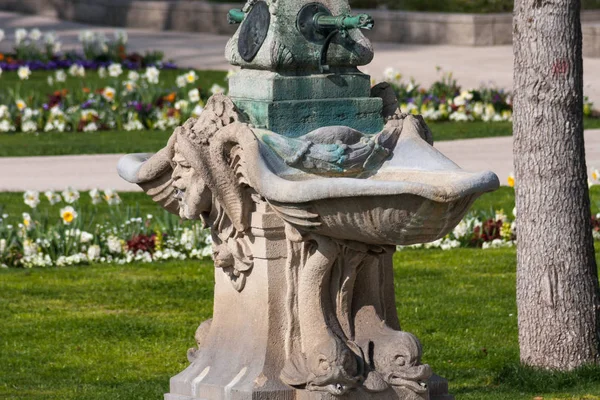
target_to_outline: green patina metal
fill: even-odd
[[[383,130],[382,99],[370,97],[370,77],[358,71],[357,66],[368,64],[373,58],[372,46],[360,30],[373,28],[373,19],[367,14],[352,16],[347,0],[249,0],[242,10],[232,10],[229,14],[229,21],[242,24],[227,46],[226,55],[231,63],[242,67],[241,72],[231,78],[229,96],[253,125],[291,138],[297,138],[319,128],[329,126],[346,126],[368,134],[375,134]],[[249,25],[252,21],[247,17],[256,6],[267,7],[272,17],[264,41],[251,60],[240,51],[240,42],[257,44],[249,35],[258,30]]]

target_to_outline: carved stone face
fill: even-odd
[[[175,190],[175,197],[179,203],[179,214],[182,219],[190,219],[194,220],[199,219],[203,213],[209,213],[212,207],[212,193],[205,184],[199,173],[192,167],[190,163],[185,157],[176,144],[174,156],[172,161],[173,167],[172,177]]]

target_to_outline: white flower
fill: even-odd
[[[116,91],[114,88],[110,87],[105,87],[102,93],[102,96],[109,102],[110,102],[114,101],[116,93]]]
[[[0,132],[8,132],[15,131],[16,128],[7,120],[1,120],[0,123]]]
[[[15,32],[15,41],[17,45],[19,45],[27,38],[28,34],[26,30],[21,28],[22,29],[17,29]]]
[[[42,35],[41,31],[39,29],[35,28],[31,30],[31,31],[29,34],[29,38],[34,41],[37,41],[41,39]]]
[[[82,65],[74,64],[69,68],[69,74],[75,77],[85,77],[85,69]]]
[[[79,41],[84,43],[88,43],[94,41],[95,37],[95,35],[92,31],[88,30],[84,30],[86,31],[81,31],[79,35]]]
[[[591,178],[593,181],[597,181],[600,180],[600,171],[597,169],[593,167],[592,166]]]
[[[60,202],[62,199],[60,195],[61,194],[56,193],[53,191],[49,190],[44,193],[50,204],[50,205],[54,205]]]
[[[88,124],[83,128],[84,133],[85,132],[94,132],[98,130],[98,127],[95,122],[92,122]]]
[[[10,117],[9,116],[8,107],[5,105],[0,105],[0,118]]]
[[[39,196],[39,192],[31,190],[29,190],[24,193],[24,203],[30,207],[35,209],[40,202]]]
[[[469,223],[464,219],[454,228],[453,233],[454,237],[458,239],[462,238],[468,234],[469,232]]]
[[[138,120],[136,119],[130,119],[128,122],[123,125],[123,127],[126,131],[130,131],[143,130],[144,128],[143,124]]]
[[[126,44],[128,40],[128,35],[126,31],[121,29],[117,30],[116,30],[114,34],[116,40],[123,44]]]
[[[68,206],[63,208],[60,211],[60,215],[62,219],[64,224],[67,225],[71,224],[77,217],[77,213],[72,206]],[[63,196],[64,198],[64,194],[63,192]]]
[[[123,70],[121,64],[115,63],[111,63],[108,68],[108,72],[109,76],[114,77],[119,77],[123,72]]]
[[[54,45],[57,41],[57,37],[55,32],[47,32],[44,36],[44,43],[48,45]]]
[[[176,102],[174,106],[176,110],[183,110],[187,109],[187,108],[189,104],[186,100],[180,100]]]
[[[62,46],[61,42],[58,42],[57,40],[57,42],[53,44],[52,52],[55,54],[59,53],[61,50]]]
[[[397,82],[401,80],[402,76],[399,71],[393,68],[389,67],[384,70],[384,77],[385,79],[390,81]]]
[[[456,96],[453,101],[454,105],[459,106],[459,107],[462,106],[466,105],[466,100],[465,98],[461,96]]]
[[[145,72],[144,75],[145,78],[149,83],[156,84],[159,82],[159,78],[160,72],[156,67],[148,67]]]
[[[98,72],[99,77],[103,79],[104,78],[106,77],[107,73],[106,67],[102,66],[100,67],[99,67],[97,72]]]
[[[185,76],[186,82],[190,84],[196,82],[196,81],[198,78],[196,72],[192,70],[189,71],[189,72],[185,74]]]
[[[126,92],[132,93],[131,92],[135,91],[136,85],[135,81],[131,80],[130,80],[123,82]]]
[[[117,205],[121,203],[121,200],[117,192],[111,189],[106,189],[104,192],[104,198],[109,205]]]
[[[198,103],[200,100],[200,93],[198,89],[193,89],[188,92],[189,101],[193,103]]]
[[[232,77],[238,73],[238,71],[234,69],[229,69],[226,76],[226,80],[228,80]]]
[[[36,132],[38,129],[37,123],[33,121],[29,120],[22,122],[21,127],[22,132]]]
[[[17,71],[18,77],[22,80],[26,80],[30,78],[31,72],[30,68],[27,66],[21,66],[20,68],[19,66],[18,73]]]
[[[96,205],[101,203],[102,202],[102,198],[98,189],[94,188],[95,189],[90,190],[89,194],[93,205]]]
[[[76,190],[70,187],[67,188],[67,189],[62,192],[62,196],[65,202],[69,204],[71,204],[78,200],[80,197],[80,193]]]
[[[101,255],[101,250],[99,245],[93,245],[88,248],[87,255],[88,260],[92,261],[95,260],[99,259]]]
[[[117,254],[121,254],[123,250],[122,242],[117,237],[113,236],[109,236],[107,239],[107,246],[110,252],[113,253]]]
[[[25,110],[27,108],[27,104],[21,99],[17,99],[19,100],[16,100],[15,105],[16,105],[18,110],[21,111]]]
[[[133,81],[135,82],[139,80],[140,76],[138,72],[134,71],[129,71],[128,76],[128,80]]]
[[[36,243],[34,242],[30,239],[26,239],[23,243],[23,246],[24,256],[29,257],[33,256],[37,254],[39,249]]]
[[[192,115],[195,117],[199,117],[200,115],[203,111],[204,110],[202,106],[198,105],[196,105],[192,112]]]
[[[0,42],[4,39],[5,35],[5,34],[4,30],[0,29]]]
[[[185,75],[181,75],[176,78],[176,83],[177,87],[182,88],[186,86],[187,85],[186,80],[186,79]]]
[[[67,75],[64,70],[57,70],[55,73],[55,78],[57,82],[65,82],[67,78]]]
[[[504,210],[497,210],[495,213],[495,221],[501,221],[506,222],[507,220],[507,216],[504,212]]]
[[[210,91],[213,95],[216,94],[224,93],[225,92],[225,88],[215,83],[210,89]]]
[[[4,253],[7,247],[7,243],[6,239],[0,239],[0,254]]]
[[[88,243],[92,241],[94,237],[93,234],[89,233],[90,232],[80,231],[82,232],[77,232],[79,233],[79,237],[80,243],[84,243],[82,244]]]
[[[53,77],[49,75],[47,78],[47,82],[49,86],[53,86],[54,84],[54,79]]]
[[[23,224],[27,229],[31,229],[33,227],[32,225],[32,221],[31,217],[29,213],[22,213],[23,223]]]

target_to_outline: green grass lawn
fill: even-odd
[[[0,399],[159,399],[168,389],[169,378],[187,366],[186,350],[194,345],[193,335],[200,322],[212,316],[214,269],[208,260],[119,266],[112,265],[25,270],[18,269],[0,270]],[[457,249],[452,251],[430,250],[403,250],[395,255],[397,309],[404,329],[417,335],[424,345],[424,362],[429,363],[437,373],[449,379],[451,391],[458,399],[527,400],[539,395],[546,399],[600,399],[600,368],[589,368],[568,374],[533,371],[519,366],[515,293],[515,249]],[[509,213],[514,206],[514,189],[502,188],[496,192],[482,196],[473,207],[477,211],[489,211],[502,208]],[[158,209],[145,195],[138,193],[123,193],[123,206],[139,207],[141,213],[157,213]],[[17,215],[26,210],[20,193],[0,193],[0,204],[6,212]],[[592,187],[592,212],[597,212],[600,201],[600,187]],[[80,207],[90,207],[87,194],[82,193]],[[97,208],[99,217],[109,213],[108,205]]]
[[[77,268],[0,271],[0,364],[3,368],[0,383],[0,399],[159,399],[168,389],[169,378],[187,366],[186,350],[194,345],[193,334],[198,324],[211,316],[213,296],[213,269],[209,262],[170,262],[159,264],[144,264],[124,266],[97,266]],[[545,374],[519,368],[515,295],[515,251],[511,249],[487,250],[461,249],[446,252],[434,250],[401,251],[395,258],[397,308],[404,329],[417,335],[424,345],[424,362],[429,363],[437,373],[450,379],[452,392],[460,399],[516,400],[542,396],[546,399],[599,399],[590,395],[600,393],[599,369],[586,369],[574,374]]]

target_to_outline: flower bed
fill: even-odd
[[[88,193],[92,207],[80,206],[80,193],[72,188],[59,193],[50,191],[42,194],[32,191],[24,192],[24,202],[30,208],[18,217],[2,214],[0,218],[0,266],[25,268],[76,265],[95,263],[116,263],[120,264],[174,259],[181,260],[208,257],[211,253],[211,239],[208,231],[203,229],[201,223],[180,222],[178,218],[165,212],[161,216],[143,215],[131,208],[123,208],[118,194],[112,190],[93,190]],[[98,208],[103,202],[109,205],[109,215],[98,215]],[[44,201],[44,211],[37,208]]]
[[[95,70],[109,65],[113,63],[120,63],[125,69],[137,70],[151,66],[161,69],[177,69],[176,65],[171,62],[163,62],[164,54],[158,51],[148,51],[144,55],[127,52],[128,34],[123,30],[114,31],[114,37],[110,38],[102,33],[95,33],[91,31],[82,31],[79,35],[79,41],[82,47],[81,51],[62,52],[62,44],[58,36],[53,32],[43,32],[35,28],[30,31],[23,29],[17,29],[15,33],[14,52],[6,54],[0,53],[0,70],[9,71],[16,71],[25,66],[31,71],[42,70],[63,70],[75,66],[80,66],[88,70]],[[4,39],[5,33],[0,28],[0,42]]]
[[[421,114],[427,121],[483,121],[487,122],[512,121],[512,94],[508,91],[491,87],[481,87],[477,89],[463,90],[453,77],[452,73],[441,73],[440,79],[426,89],[413,80],[405,81],[400,72],[392,68],[388,68],[384,73],[384,80],[391,84],[397,95],[402,111],[414,114]],[[584,107],[583,112],[585,117],[593,117],[597,116],[592,104],[586,96],[584,100]]]

